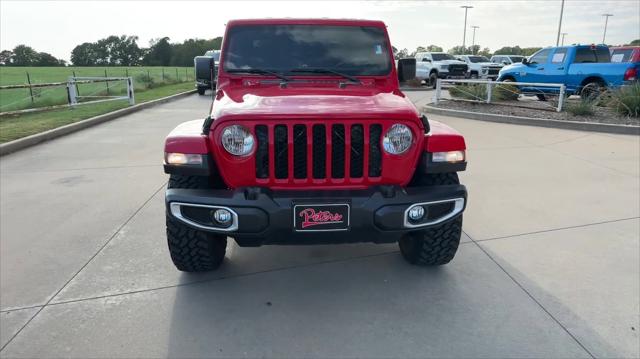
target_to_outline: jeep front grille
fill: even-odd
[[[257,143],[256,150],[255,175],[257,179],[265,179],[270,177],[269,168],[273,168],[273,176],[277,179],[288,179],[292,177],[296,180],[311,178],[315,180],[328,179],[356,179],[381,177],[382,171],[382,157],[381,146],[382,125],[362,123],[348,124],[315,124],[311,125],[301,124],[277,125],[270,127],[262,125],[255,125],[255,131]],[[273,154],[269,153],[269,136],[273,136]],[[273,158],[273,166],[268,163]],[[268,133],[271,127],[273,134]]]

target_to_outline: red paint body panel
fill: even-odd
[[[202,134],[202,128],[204,120],[193,120],[181,124],[171,131],[167,137],[165,143],[165,152],[170,153],[205,154],[209,153],[207,137]]]
[[[358,76],[363,85],[350,84],[342,89],[337,85],[345,79],[332,75],[287,75],[292,79],[301,81],[290,82],[283,88],[277,78],[271,75],[228,73],[223,70],[228,38],[225,34],[217,80],[217,88],[209,115],[214,119],[209,135],[201,135],[202,121],[192,121],[179,126],[167,138],[165,152],[212,153],[222,178],[230,188],[249,186],[261,186],[277,189],[362,189],[373,185],[388,184],[406,185],[411,179],[424,150],[433,151],[443,151],[466,148],[462,136],[446,125],[431,121],[431,133],[426,136],[419,113],[413,104],[400,90],[392,51],[389,51],[392,70],[385,76]],[[274,178],[274,149],[273,126],[287,124],[289,129],[289,145],[292,146],[292,129],[294,124],[304,124],[309,129],[320,123],[329,129],[332,123],[345,124],[345,148],[350,148],[349,127],[353,124],[363,124],[365,148],[369,146],[369,124],[381,124],[383,129],[382,134],[394,123],[403,123],[411,128],[415,140],[411,148],[402,155],[390,155],[382,150],[382,175],[378,177],[368,177],[369,152],[365,150],[363,178],[349,178],[349,155],[345,156],[345,178],[333,179],[330,174],[329,165],[331,158],[331,136],[327,129],[327,179],[311,179],[312,139],[311,131],[307,131],[307,153],[308,179],[293,179],[293,159],[289,157],[289,178],[280,179]],[[220,137],[223,128],[231,124],[245,125],[255,136],[255,125],[266,125],[269,129],[269,178],[256,178],[256,167],[254,154],[244,157],[231,156],[222,146]],[[387,29],[382,21],[363,20],[299,19],[250,19],[229,21],[226,31],[235,26],[296,24],[356,26],[372,26]],[[391,49],[390,41],[386,34],[386,46]]]
[[[455,130],[448,126],[440,122],[432,120],[429,120],[431,131],[425,138],[425,151],[430,152],[441,152],[461,150],[466,150],[466,144],[463,136]]]

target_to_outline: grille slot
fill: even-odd
[[[344,178],[345,172],[345,129],[344,125],[338,124],[340,125],[332,125],[332,152],[331,156],[332,178]]]
[[[313,141],[312,145],[313,151],[313,179],[321,179],[326,177],[326,129],[325,125],[313,125]]]
[[[364,148],[364,131],[362,125],[357,124],[351,126],[350,136],[351,141],[350,162],[350,176],[354,178],[359,178],[363,176]]]
[[[287,127],[284,125],[276,125],[274,128],[274,153],[275,177],[278,179],[284,179],[288,177],[288,140]]]
[[[341,183],[348,183],[350,179],[359,180],[365,177],[370,178],[382,177],[382,160],[381,139],[383,127],[381,124],[343,123],[328,125],[316,123],[312,125],[300,124],[266,126],[256,124],[254,129],[256,138],[255,173],[256,179],[265,180],[271,179],[291,181],[296,180],[318,180],[325,181],[337,180]]]
[[[305,125],[294,125],[293,129],[294,155],[293,153],[294,159],[293,158],[294,167],[294,178],[299,179],[303,179],[307,177],[307,130]]]
[[[267,126],[263,125],[258,125],[255,127],[255,131],[257,139],[256,164],[256,177],[263,179],[269,177],[269,164],[268,141],[268,130]]]
[[[380,146],[381,138],[382,126],[378,124],[373,124],[375,125],[370,126],[369,151],[369,166],[368,173],[369,177],[377,177],[381,176],[382,170],[382,155]]]

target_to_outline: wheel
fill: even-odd
[[[462,230],[462,215],[443,224],[422,231],[409,233],[399,241],[399,245],[400,251],[405,260],[412,264],[424,266],[443,265],[449,263],[454,257],[457,251],[460,241]]]
[[[459,245],[462,231],[462,215],[442,224],[419,231],[409,233],[399,241],[399,245],[402,256],[411,264],[420,265],[442,265],[447,263],[453,259]],[[409,186],[431,186],[454,185],[459,184],[459,179],[457,173],[453,172],[449,173],[445,173],[425,175],[413,179]]]
[[[198,86],[197,89],[197,93],[200,95],[204,95],[206,91],[206,87],[202,87]]]
[[[597,99],[606,89],[606,85],[601,81],[598,80],[587,83],[580,92],[581,99],[584,101],[593,101]]]
[[[429,84],[434,90],[437,86],[437,81],[438,77],[436,72],[434,72],[429,75]]]
[[[545,95],[543,94],[536,94],[536,98],[537,97],[539,101],[547,101],[547,99]]]
[[[194,229],[174,218],[168,213],[166,213],[166,229],[169,252],[172,260],[178,270],[188,272],[199,272],[215,270],[221,265],[225,256],[226,250],[227,239],[226,235],[215,234]],[[197,176],[189,176],[171,175],[167,188],[179,188],[202,189],[210,188],[207,177]]]

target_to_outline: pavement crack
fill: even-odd
[[[51,301],[72,281],[117,235],[153,198],[160,191],[166,186],[167,182],[165,181],[161,186],[152,193],[144,203],[135,210],[133,214],[131,214],[125,222],[121,224],[100,248],[88,259],[84,265],[71,276],[60,289],[55,292],[47,301],[14,335],[0,348],[0,352],[6,348],[22,331],[43,309],[50,305]]]
[[[518,237],[535,234],[566,230],[571,229],[587,227],[619,222],[637,219],[640,219],[640,217],[636,216],[637,217],[633,217],[618,219],[603,221],[571,226],[555,228],[543,230],[535,231],[503,236],[474,240],[474,242],[481,242]]]
[[[591,358],[595,359],[595,357],[574,335],[548,310],[543,306],[541,302],[537,300],[534,296],[499,263],[476,241],[467,233],[463,231],[476,246],[496,265],[532,300],[554,321],[585,351]]]

